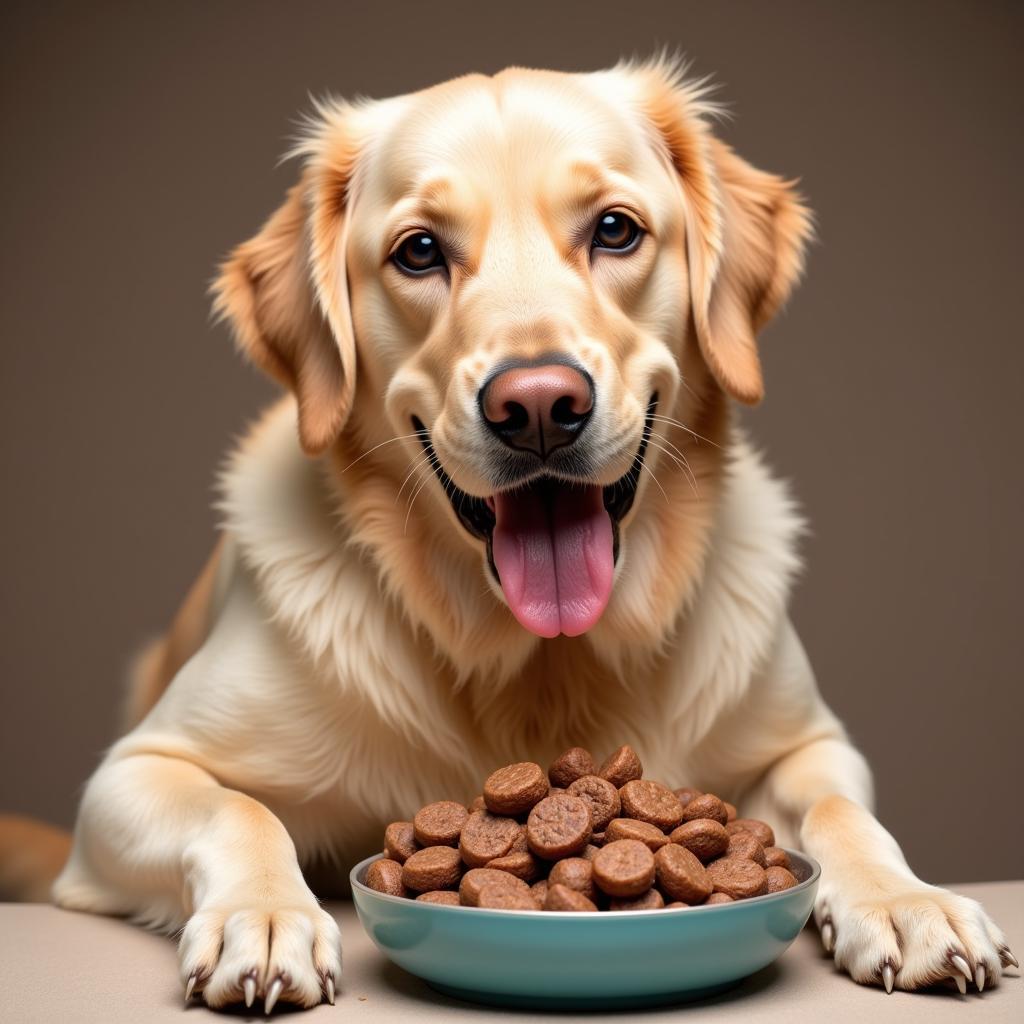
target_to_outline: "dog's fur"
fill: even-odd
[[[547,761],[576,743],[600,752],[630,741],[653,778],[702,786],[779,825],[780,843],[800,843],[824,865],[816,917],[839,965],[860,982],[880,983],[888,963],[898,987],[913,989],[957,973],[949,954],[958,951],[983,982],[999,978],[1004,938],[976,903],[925,884],[912,874],[893,839],[872,816],[871,774],[821,697],[786,610],[801,523],[788,494],[738,432],[729,401],[756,402],[764,391],[754,335],[783,303],[801,270],[810,217],[790,183],[752,168],[711,134],[712,104],[663,60],[583,76],[513,69],[492,77],[470,76],[390,101],[321,105],[297,148],[302,178],[257,236],[234,251],[216,285],[216,302],[244,353],[292,392],[253,427],[222,476],[223,539],[168,635],[139,660],[130,708],[134,728],[111,749],[85,791],[71,857],[52,890],[60,906],[121,915],[181,934],[180,969],[214,1007],[240,1000],[247,971],[262,994],[281,977],[286,1000],[314,1005],[340,970],[340,936],[299,869],[325,863],[336,873],[379,847],[383,825],[436,798],[472,799],[481,777],[508,760]],[[515,621],[485,563],[483,545],[462,527],[409,426],[413,414],[427,426],[439,460],[461,490],[482,497],[495,490],[474,399],[488,370],[506,356],[552,352],[569,354],[588,368],[602,402],[591,426],[598,484],[611,484],[632,465],[652,391],[659,411],[634,507],[624,520],[613,594],[601,621],[584,636],[539,640]],[[385,260],[398,232],[425,219],[452,240],[451,281],[407,279]],[[650,234],[633,255],[595,255],[567,240],[611,204],[635,210]]]

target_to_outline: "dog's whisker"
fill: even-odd
[[[655,448],[660,451],[667,457],[673,460],[683,472],[687,480],[694,492],[695,496],[699,497],[699,488],[694,473],[684,455],[677,455],[661,445],[656,439],[652,437],[649,443]]]
[[[374,446],[363,453],[347,465],[340,471],[342,474],[346,472],[359,462],[381,448],[389,444],[408,439],[416,438],[420,436],[418,432],[410,433],[410,434],[395,436]]]
[[[430,453],[426,453],[415,461],[402,483],[395,497],[395,502],[397,503],[406,487],[411,477],[426,464],[431,461],[431,457]]]
[[[651,419],[657,421],[666,423],[677,427],[692,435],[696,439],[706,442],[716,448],[722,448],[719,444],[693,430],[680,421],[676,419],[659,414],[652,414]]]
[[[407,532],[408,524],[415,501],[419,494],[429,481],[433,473],[432,469],[431,472],[424,473],[418,482],[410,497],[407,511],[403,528],[403,533]]]
[[[639,462],[640,469],[648,473],[662,494],[667,504],[671,504],[665,491],[659,480],[650,468],[643,462]]]

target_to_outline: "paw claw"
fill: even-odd
[[[326,997],[329,1004],[334,1006],[335,1002],[335,984],[333,975],[327,973],[325,980]]]
[[[986,983],[986,970],[984,964],[980,963],[977,966],[974,977],[975,983],[979,993],[983,991]]]
[[[891,963],[887,960],[882,968],[881,972],[883,983],[887,994],[891,994],[893,990],[895,979],[895,972]]]
[[[824,948],[827,953],[833,952],[835,945],[835,932],[834,927],[830,919],[826,919],[821,926],[821,940]]]
[[[953,978],[958,988],[961,995],[966,995],[966,985],[967,983],[965,979],[959,975],[955,975]]]
[[[952,953],[949,957],[950,962],[964,977],[968,981],[974,980],[974,977],[967,962],[964,957],[956,953]]]
[[[279,976],[274,978],[267,992],[265,999],[264,1011],[265,1015],[270,1015],[280,996],[284,986],[283,979]]]
[[[1009,947],[1002,947],[999,951],[1001,961],[1003,966],[1012,966],[1019,969],[1019,963],[1017,959],[1012,953]]]
[[[198,979],[198,971],[193,971],[190,975],[186,983],[184,999],[185,1005],[187,1006],[191,999]]]
[[[243,977],[244,1002],[247,1008],[251,1008],[254,1002],[256,994],[256,979],[253,972],[250,972]]]

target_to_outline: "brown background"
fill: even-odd
[[[769,398],[748,420],[778,470],[792,480],[814,526],[793,611],[827,697],[876,768],[881,818],[900,836],[911,863],[931,880],[1020,876],[1022,839],[1020,807],[1022,503],[1019,407],[1024,361],[1020,327],[1023,10],[1013,3],[615,3],[405,4],[247,2],[4,5],[0,26],[3,245],[0,251],[0,454],[1,466],[0,806],[70,823],[80,786],[112,737],[125,662],[135,645],[166,622],[212,543],[211,483],[227,444],[273,392],[235,359],[224,331],[210,327],[205,289],[216,258],[255,229],[296,173],[275,163],[310,93],[393,95],[469,70],[493,71],[511,63],[589,70],[662,43],[685,48],[699,73],[714,73],[737,117],[721,130],[753,163],[801,178],[821,225],[807,281],[765,339]]]

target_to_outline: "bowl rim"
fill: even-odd
[[[576,911],[555,911],[484,908],[420,902],[414,899],[382,893],[367,886],[357,877],[374,861],[386,859],[382,853],[376,853],[362,860],[350,870],[349,879],[354,893],[357,889],[362,895],[407,907],[414,906],[420,908],[417,912],[461,913],[466,911],[495,915],[505,918],[512,916],[529,919],[591,921],[605,919],[620,920],[640,917],[661,920],[670,915],[727,912],[740,908],[791,898],[800,891],[814,886],[820,877],[822,867],[814,858],[804,852],[782,847],[788,855],[807,864],[811,868],[809,876],[795,886],[781,891],[710,906],[702,905],[680,908],[662,908],[655,914],[650,910],[617,911],[595,914],[582,914]]]

